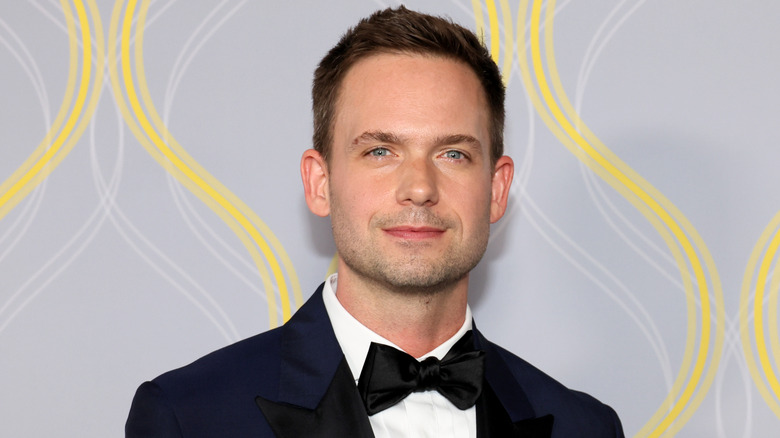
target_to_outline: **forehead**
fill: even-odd
[[[346,74],[341,84],[335,110],[334,131],[350,130],[356,124],[378,125],[361,127],[374,130],[419,129],[425,127],[432,129],[464,129],[472,132],[448,132],[444,134],[467,134],[479,137],[487,135],[488,107],[484,91],[478,78],[471,68],[462,62],[439,56],[398,53],[384,53],[367,57],[355,63]]]
[[[393,85],[397,87],[408,85],[411,89],[417,80],[436,79],[442,86],[449,85],[458,85],[461,90],[476,88],[480,93],[480,97],[484,99],[484,91],[478,77],[470,67],[461,61],[451,58],[434,54],[419,54],[402,52],[398,53],[391,52],[373,54],[357,61],[350,67],[344,76],[338,94],[342,96],[347,92],[357,90],[366,85],[373,89],[377,85],[389,86]],[[454,88],[451,92],[459,91]]]

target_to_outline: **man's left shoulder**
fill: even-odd
[[[551,413],[554,417],[554,436],[578,437],[623,437],[622,425],[615,411],[610,407],[589,394],[579,391],[570,389],[533,365],[509,351],[488,341],[491,348],[507,367],[515,380],[519,384],[537,416],[543,416]]]

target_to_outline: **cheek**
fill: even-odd
[[[375,215],[388,207],[389,203],[388,196],[392,195],[392,190],[388,189],[387,184],[375,179],[354,177],[343,180],[331,181],[331,196],[333,206],[339,210],[341,216],[347,218],[353,222],[368,222]],[[355,225],[363,226],[356,223]]]
[[[463,225],[472,229],[477,229],[481,230],[489,227],[491,212],[491,197],[490,184],[482,184],[481,190],[474,187],[469,187],[470,195],[463,194],[461,197],[463,205],[460,210],[464,212],[465,217],[461,218],[468,223]]]

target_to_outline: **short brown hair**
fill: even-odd
[[[401,6],[395,9],[390,8],[376,12],[347,31],[336,45],[326,55],[315,70],[312,91],[313,119],[314,124],[313,147],[328,161],[333,139],[333,128],[336,104],[341,84],[348,70],[359,60],[381,53],[406,53],[446,57],[463,63],[472,69],[478,78],[484,91],[491,117],[489,130],[491,146],[490,154],[493,165],[503,154],[503,133],[505,113],[504,106],[505,90],[499,70],[486,48],[473,32],[445,18],[419,13]]]

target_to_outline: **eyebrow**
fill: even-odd
[[[355,138],[350,146],[354,148],[362,143],[375,142],[390,144],[403,144],[409,142],[408,138],[396,135],[395,133],[383,131],[367,131]],[[460,144],[464,144],[475,150],[482,150],[481,142],[471,135],[461,134],[451,134],[437,137],[433,140],[433,146],[436,147]]]
[[[352,143],[353,146],[359,145],[361,143],[371,142],[375,142],[393,144],[400,144],[405,142],[405,139],[396,135],[396,134],[390,132],[380,131],[367,131],[362,134],[354,139]]]

